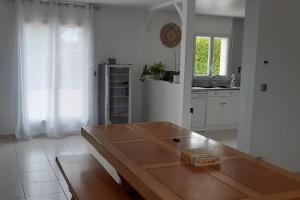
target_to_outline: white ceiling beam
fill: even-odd
[[[173,0],[168,2],[167,2],[154,6],[149,9],[145,19],[145,31],[148,32],[151,20],[154,13],[158,10],[160,10],[167,7],[174,6],[176,9],[180,17],[181,21],[183,21],[183,18],[182,9],[181,9],[179,4],[182,3],[183,0]]]
[[[183,20],[183,16],[182,9],[180,7],[178,2],[176,2],[173,4],[177,11],[181,19],[182,22]]]
[[[153,14],[155,11],[152,10],[148,11],[148,12],[145,18],[145,32],[148,32],[150,24]]]
[[[181,0],[174,0],[160,4],[154,6],[149,9],[150,10],[155,11],[153,10],[158,10],[174,5],[175,3],[179,3],[183,1]]]

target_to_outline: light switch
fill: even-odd
[[[266,84],[261,84],[261,92],[267,92],[268,88],[268,85]]]

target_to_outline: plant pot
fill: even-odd
[[[154,76],[154,80],[160,80],[160,78],[161,74],[159,73],[155,73]]]
[[[180,82],[180,75],[173,75],[173,82],[177,84],[181,83]]]

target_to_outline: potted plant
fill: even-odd
[[[165,72],[165,64],[163,64],[160,62],[161,63],[156,63],[149,68],[151,69],[149,69],[152,74],[154,75],[154,79],[156,80],[160,80],[161,74],[161,73]]]
[[[146,77],[152,74],[151,73],[151,72],[149,68],[148,69],[148,65],[145,65],[143,69],[143,71],[140,78],[141,81],[145,81]]]

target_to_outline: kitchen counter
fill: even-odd
[[[209,91],[224,90],[240,90],[240,87],[224,88],[219,87],[211,88],[196,87],[192,87],[192,92],[199,92],[204,91],[202,92]]]

